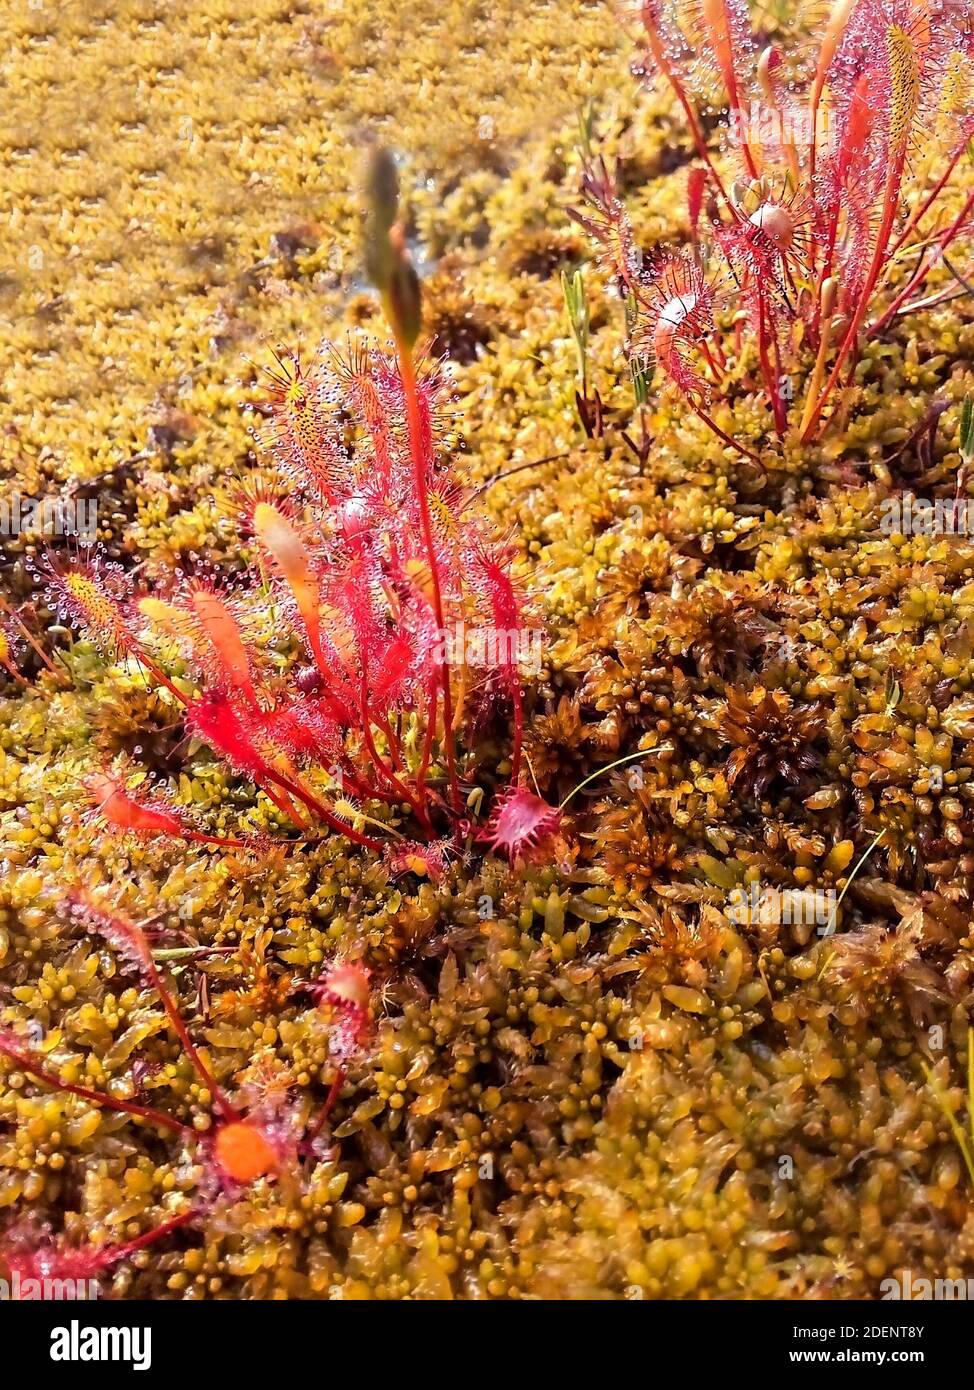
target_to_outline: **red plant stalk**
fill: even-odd
[[[965,225],[974,210],[974,192],[968,196],[957,216],[947,229],[935,239],[936,250],[928,259],[924,254],[914,274],[905,287],[900,291],[884,313],[870,329],[870,336],[878,333],[899,312],[900,308],[925,279],[932,269],[943,261],[943,256],[950,245],[965,229]]]
[[[192,1207],[179,1214],[166,1220],[140,1235],[122,1243],[106,1246],[86,1253],[93,1270],[104,1269],[127,1259],[193,1221],[200,1213]]]
[[[757,292],[759,324],[758,329],[758,349],[761,368],[772,407],[776,431],[779,436],[783,435],[786,422],[779,386],[780,380],[780,368],[777,376],[773,369],[768,353],[769,341],[774,338],[774,352],[777,360],[779,352],[777,340],[773,327],[769,325],[770,316],[763,287],[758,287]]]
[[[763,95],[781,130],[781,147],[787,163],[789,177],[793,188],[798,189],[801,184],[801,168],[793,133],[787,131],[784,110],[777,82],[778,73],[781,66],[780,54],[775,49],[768,47],[762,55],[758,67],[758,80]],[[764,151],[762,147],[762,167],[765,162]]]
[[[424,542],[427,551],[434,610],[440,641],[437,657],[438,676],[443,706],[443,733],[451,800],[455,813],[462,805],[456,766],[456,754],[453,729],[453,709],[449,666],[443,646],[446,632],[439,568],[430,514],[427,478],[427,458],[423,443],[424,430],[412,352],[400,332],[396,336],[398,358],[406,405],[410,446],[413,460],[414,480]]]
[[[720,428],[709,414],[700,405],[688,399],[688,404],[693,413],[723,442],[741,455],[750,459],[758,465],[763,466],[759,455],[742,445]]]
[[[387,765],[378,753],[371,730],[372,716],[369,711],[367,691],[367,674],[363,673],[361,700],[362,720],[362,733],[367,751],[377,771],[403,801],[410,805],[425,828],[432,831],[432,827],[426,807],[419,798],[410,791]]]
[[[523,705],[520,687],[516,684],[513,690],[513,705],[514,733],[511,766],[511,782],[516,784],[520,774],[523,745],[524,724]]]
[[[306,1140],[309,1145],[316,1139],[327,1122],[341,1091],[346,1079],[347,1071],[344,1065],[340,1065],[337,1069],[325,1101],[321,1107],[314,1121],[308,1128]]]
[[[857,175],[856,160],[867,147],[876,114],[871,103],[871,89],[874,78],[873,72],[868,69],[859,75],[853,89],[841,147],[837,155],[835,184],[825,253],[818,279],[819,288],[814,323],[814,333],[819,334],[821,324],[823,287],[832,274],[840,221],[843,205],[842,192]],[[810,238],[809,257],[812,268],[816,265],[818,247],[815,235],[815,221],[813,217]],[[814,174],[810,173],[809,187],[814,187],[812,181]]]
[[[0,1053],[6,1056],[20,1068],[52,1088],[71,1094],[103,1107],[134,1116],[188,1137],[197,1137],[195,1130],[161,1111],[133,1102],[125,1101],[95,1089],[64,1081],[31,1054],[23,1050],[5,1032],[0,1032]]]
[[[101,1248],[90,1253],[94,1269],[104,1269],[111,1265],[128,1259],[133,1255],[193,1221],[200,1214],[195,1208],[189,1208],[185,1211],[166,1220],[140,1235],[125,1242]]]
[[[968,132],[953,153],[944,171],[931,190],[906,221],[900,234],[890,250],[890,257],[895,256],[905,243],[911,233],[935,203],[953,174],[960,159],[968,148],[972,132]]]
[[[713,162],[697,115],[684,86],[668,57],[662,32],[662,21],[658,0],[645,0],[641,6],[640,15],[645,32],[647,45],[654,62],[672,89],[685,115],[696,148],[717,191],[727,206],[731,206],[726,190]]]
[[[808,177],[809,187],[813,187],[816,174],[818,125],[819,115],[824,90],[830,68],[853,9],[858,0],[834,0],[827,27],[820,47],[809,105],[810,123],[809,173]],[[810,261],[814,266],[816,258],[815,232],[813,226],[810,249]],[[830,272],[827,264],[821,279],[827,278]]]
[[[193,1067],[211,1095],[216,1106],[224,1120],[231,1121],[239,1117],[192,1042],[179,1010],[154,961],[145,936],[141,929],[127,919],[102,908],[85,892],[77,892],[68,899],[73,914],[106,939],[131,962],[159,999],[171,1026]]]
[[[732,117],[736,119],[740,131],[744,131],[739,84],[736,68],[733,22],[726,0],[699,0],[701,20],[713,45],[713,54],[727,92]],[[742,137],[741,146],[747,168],[752,179],[758,178],[758,171],[747,139]]]
[[[886,262],[888,244],[899,203],[899,197],[908,151],[910,133],[919,103],[919,59],[914,39],[896,26],[891,26],[886,35],[889,62],[891,70],[889,161],[884,191],[882,213],[871,262],[853,314],[827,382],[813,408],[809,424],[802,436],[802,441],[807,442],[841,373],[844,362],[856,343],[874,290]]]

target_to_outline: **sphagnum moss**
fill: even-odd
[[[653,754],[596,782],[571,803],[567,861],[512,871],[494,860],[451,863],[441,884],[400,880],[336,840],[265,858],[117,842],[75,812],[93,747],[143,758],[217,834],[282,831],[278,810],[190,751],[173,766],[162,702],[135,688],[138,677],[55,633],[72,688],[26,663],[35,691],[5,685],[0,706],[0,966],[5,1024],[31,1024],[63,1076],[154,1104],[204,1130],[209,1104],[150,996],[94,941],[67,927],[58,907],[65,883],[81,879],[160,932],[161,943],[230,949],[171,961],[170,976],[221,1083],[288,1087],[300,1109],[322,1099],[332,1072],[315,1005],[292,987],[341,953],[363,954],[376,974],[375,1048],[350,1068],[333,1110],[336,1155],[304,1189],[258,1183],[231,1209],[116,1267],[105,1281],[121,1297],[868,1297],[896,1269],[960,1278],[974,1265],[967,1181],[943,1104],[963,1115],[971,961],[974,550],[963,540],[883,533],[880,509],[898,487],[950,489],[959,460],[947,417],[925,464],[908,442],[936,398],[957,405],[974,387],[974,322],[963,298],[897,325],[864,352],[861,399],[846,428],[805,449],[786,441],[765,480],[733,459],[677,404],[653,399],[646,424],[658,443],[641,469],[617,435],[580,443],[572,402],[574,367],[557,274],[578,177],[574,108],[594,93],[598,148],[622,156],[625,197],[647,242],[682,237],[686,189],[672,101],[621,96],[619,43],[599,6],[562,2],[484,16],[436,4],[437,42],[341,10],[327,30],[300,10],[211,15],[215,46],[203,45],[199,10],[157,16],[140,6],[60,8],[56,32],[33,10],[14,35],[5,145],[12,273],[2,283],[18,326],[5,345],[5,473],[33,497],[78,478],[98,480],[101,540],[154,574],[183,557],[230,563],[236,539],[207,494],[250,463],[240,354],[260,355],[256,332],[291,341],[370,313],[358,290],[348,129],[390,113],[389,45],[400,84],[457,114],[445,131],[422,102],[396,97],[396,144],[412,153],[414,222],[422,245],[450,254],[457,287],[435,284],[472,474],[486,479],[523,461],[556,460],[492,485],[486,502],[515,531],[549,631],[526,746],[543,788],[557,801],[592,768],[640,745]],[[0,1197],[6,1228],[79,1246],[130,1240],[193,1198],[202,1175],[164,1135],[43,1087],[6,1065],[0,1097]],[[843,892],[852,863],[834,848],[864,845],[887,832],[843,898],[836,935],[727,910],[734,889]],[[629,425],[632,395],[618,356],[620,308],[591,274],[591,370],[614,425]],[[761,690],[814,727],[815,766],[783,772],[766,759],[739,692]],[[33,84],[42,79],[73,114],[97,70],[99,99],[82,123],[31,116]],[[760,435],[764,413],[743,397],[717,421],[747,443]],[[11,595],[26,598],[30,536],[3,541]],[[565,114],[539,130],[534,95],[563,87]],[[257,30],[276,83],[249,82]],[[243,106],[222,99],[235,85],[254,93]]]

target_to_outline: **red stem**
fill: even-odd
[[[830,375],[814,407],[809,425],[802,436],[803,442],[807,442],[826,402],[839,378],[843,364],[851,348],[858,338],[859,330],[883,265],[898,201],[906,153],[905,142],[890,168],[887,180],[882,221],[878,232],[872,261],[852,319],[849,325]]]
[[[763,468],[763,464],[759,456],[740,444],[722,430],[710,416],[699,406],[689,401],[690,407],[694,414],[711,429],[714,434],[740,454],[749,458]]]
[[[387,717],[383,716],[377,712],[373,712],[373,719],[377,726],[384,735],[387,741],[391,763],[398,773],[405,771],[405,767],[399,738],[392,728]]]
[[[172,1027],[198,1075],[212,1095],[214,1103],[225,1121],[231,1122],[239,1119],[239,1114],[230,1103],[222,1089],[200,1056],[177,1006],[157,967],[150,960],[143,963],[144,973],[157,993]]]
[[[733,207],[707,147],[697,116],[674,71],[667,65],[662,65],[662,69],[684,111],[698,153],[705,165],[721,197],[729,208]]]
[[[445,634],[445,623],[439,572],[429,507],[422,424],[415,369],[410,351],[401,339],[397,339],[398,358],[405,400],[416,490],[424,542],[429,562],[434,611],[441,643]],[[449,666],[442,652],[438,657],[438,675],[443,701],[444,742],[450,787],[450,796],[454,811],[459,812],[462,806],[456,767],[456,753],[453,734],[453,712]]]
[[[297,798],[332,829],[365,848],[381,853],[384,847],[381,842],[356,830],[338,817],[326,806],[297,783],[267,767],[265,774],[292,796]]]
[[[93,1252],[91,1269],[104,1269],[121,1260],[126,1259],[140,1250],[154,1243],[195,1219],[199,1212],[197,1208],[191,1207],[182,1213],[163,1222],[139,1236],[120,1244],[108,1246]]]
[[[53,1088],[79,1097],[99,1105],[119,1112],[131,1114],[188,1137],[198,1137],[193,1128],[153,1108],[115,1098],[105,1093],[87,1087],[65,1082],[29,1054],[14,1047],[4,1039],[0,1037],[0,1051],[18,1065],[23,1070]]]
[[[227,848],[249,848],[247,841],[241,839],[225,838],[189,830],[182,830],[181,838],[194,843],[207,844]]]
[[[423,750],[420,766],[417,775],[417,785],[422,793],[424,787],[431,756],[436,717],[436,706],[438,702],[438,690],[436,684],[432,684],[426,694],[429,707]]]
[[[780,345],[777,333],[772,322],[771,325],[772,343],[775,365],[775,374],[776,388],[773,399],[773,406],[777,432],[780,438],[784,435],[787,424],[787,408],[781,394],[781,387],[784,379],[782,374]]]
[[[10,661],[5,658],[0,657],[0,663],[13,679],[25,688],[31,688],[30,683],[15,667]]]
[[[950,178],[961,156],[967,147],[968,142],[964,141],[957,149],[951,157],[943,174],[922,204],[908,219],[900,235],[891,250],[890,255],[895,256],[906,240],[913,228],[919,223],[929,210]]]
[[[362,731],[368,753],[378,773],[384,778],[403,800],[409,804],[426,827],[432,829],[425,808],[387,765],[378,753],[371,733],[370,718],[367,703],[367,677],[363,675],[361,697]]]
[[[924,255],[907,285],[899,293],[879,320],[871,327],[869,337],[879,332],[891,319],[905,300],[922,282],[942,257],[942,254],[962,230],[964,222],[974,208],[974,192],[968,198],[954,222],[936,239],[939,246],[940,255],[932,258],[924,264]]]
[[[307,1131],[306,1142],[310,1143],[314,1141],[324,1126],[337,1100],[347,1075],[346,1068],[340,1064],[337,1070],[324,1103],[314,1123]]]
[[[519,776],[522,753],[524,720],[523,715],[523,704],[518,673],[515,667],[513,672],[512,693],[514,728],[511,775],[510,780],[513,785],[517,785]]]
[[[718,385],[722,382],[723,373],[705,341],[701,341],[700,347],[704,357],[707,362],[713,377],[716,384]]]
[[[768,353],[768,333],[766,319],[766,307],[763,289],[758,288],[759,323],[758,342],[759,359],[763,376],[772,406],[776,430],[780,437],[783,432],[780,411],[781,404],[779,398],[778,384],[773,374]]]

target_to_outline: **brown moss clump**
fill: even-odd
[[[738,787],[743,796],[761,797],[777,778],[795,786],[819,760],[814,744],[825,728],[825,712],[817,703],[793,706],[788,694],[757,688],[750,690],[730,689],[721,719],[721,733],[734,747],[727,764],[726,775],[728,788]]]
[[[424,332],[430,337],[432,355],[445,358],[467,367],[476,360],[481,351],[493,338],[494,332],[489,315],[465,289],[458,277],[460,269],[455,261],[443,264],[424,284]]]
[[[505,254],[505,268],[509,274],[530,276],[545,280],[556,276],[564,267],[576,264],[585,257],[585,249],[579,237],[569,231],[545,228],[524,231],[512,241]]]

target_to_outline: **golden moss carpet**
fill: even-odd
[[[221,1081],[284,1091],[309,1115],[327,1090],[327,1046],[295,984],[352,941],[384,978],[375,1055],[352,1070],[337,1106],[337,1153],[300,1184],[264,1184],[113,1271],[104,1290],[119,1297],[556,1298],[873,1296],[895,1270],[954,1278],[974,1273],[969,1180],[947,1116],[965,1117],[974,873],[974,548],[966,540],[884,534],[879,511],[895,486],[952,493],[958,403],[974,385],[971,299],[946,304],[869,346],[860,369],[861,399],[846,431],[756,477],[674,404],[652,405],[645,424],[657,442],[641,468],[617,432],[631,421],[617,303],[592,280],[594,369],[612,427],[602,442],[580,441],[560,271],[588,254],[565,209],[577,201],[579,122],[590,118],[598,149],[623,159],[624,189],[643,243],[683,234],[688,147],[668,101],[636,92],[626,42],[601,3],[419,0],[414,3],[45,3],[12,5],[1,20],[0,479],[6,491],[98,497],[100,539],[119,562],[151,575],[174,563],[235,568],[240,543],[222,504],[234,480],[254,469],[260,366],[277,340],[301,349],[379,319],[361,278],[357,190],[367,136],[398,150],[434,348],[448,360],[471,480],[557,455],[488,489],[485,504],[517,540],[545,633],[544,668],[529,693],[528,755],[541,787],[555,801],[596,768],[641,745],[647,759],[596,782],[572,804],[569,860],[515,872],[493,859],[454,864],[443,885],[399,881],[336,839],[289,857],[117,844],[84,820],[79,781],[96,761],[127,752],[166,780],[217,834],[246,823],[279,831],[273,808],[183,739],[169,704],[51,623],[28,572],[37,537],[2,537],[4,594],[36,608],[40,638],[59,649],[73,682],[60,685],[23,652],[30,692],[5,680],[0,700],[0,1022],[31,1025],[62,1076],[161,1107],[203,1131],[210,1112],[155,1000],[58,910],[66,887],[80,881],[184,941],[234,949],[172,968],[182,1004]],[[134,1237],[191,1201],[207,1176],[178,1141],[40,1085],[0,1063],[0,1220],[5,1231],[95,1245]],[[835,934],[767,919],[759,898],[768,887],[798,896],[840,894]],[[812,768],[790,779],[774,760],[790,741],[812,751]],[[927,456],[912,438],[936,399],[947,407]],[[758,907],[734,913],[730,895],[755,885]],[[882,829],[884,834],[850,885],[851,868]]]

